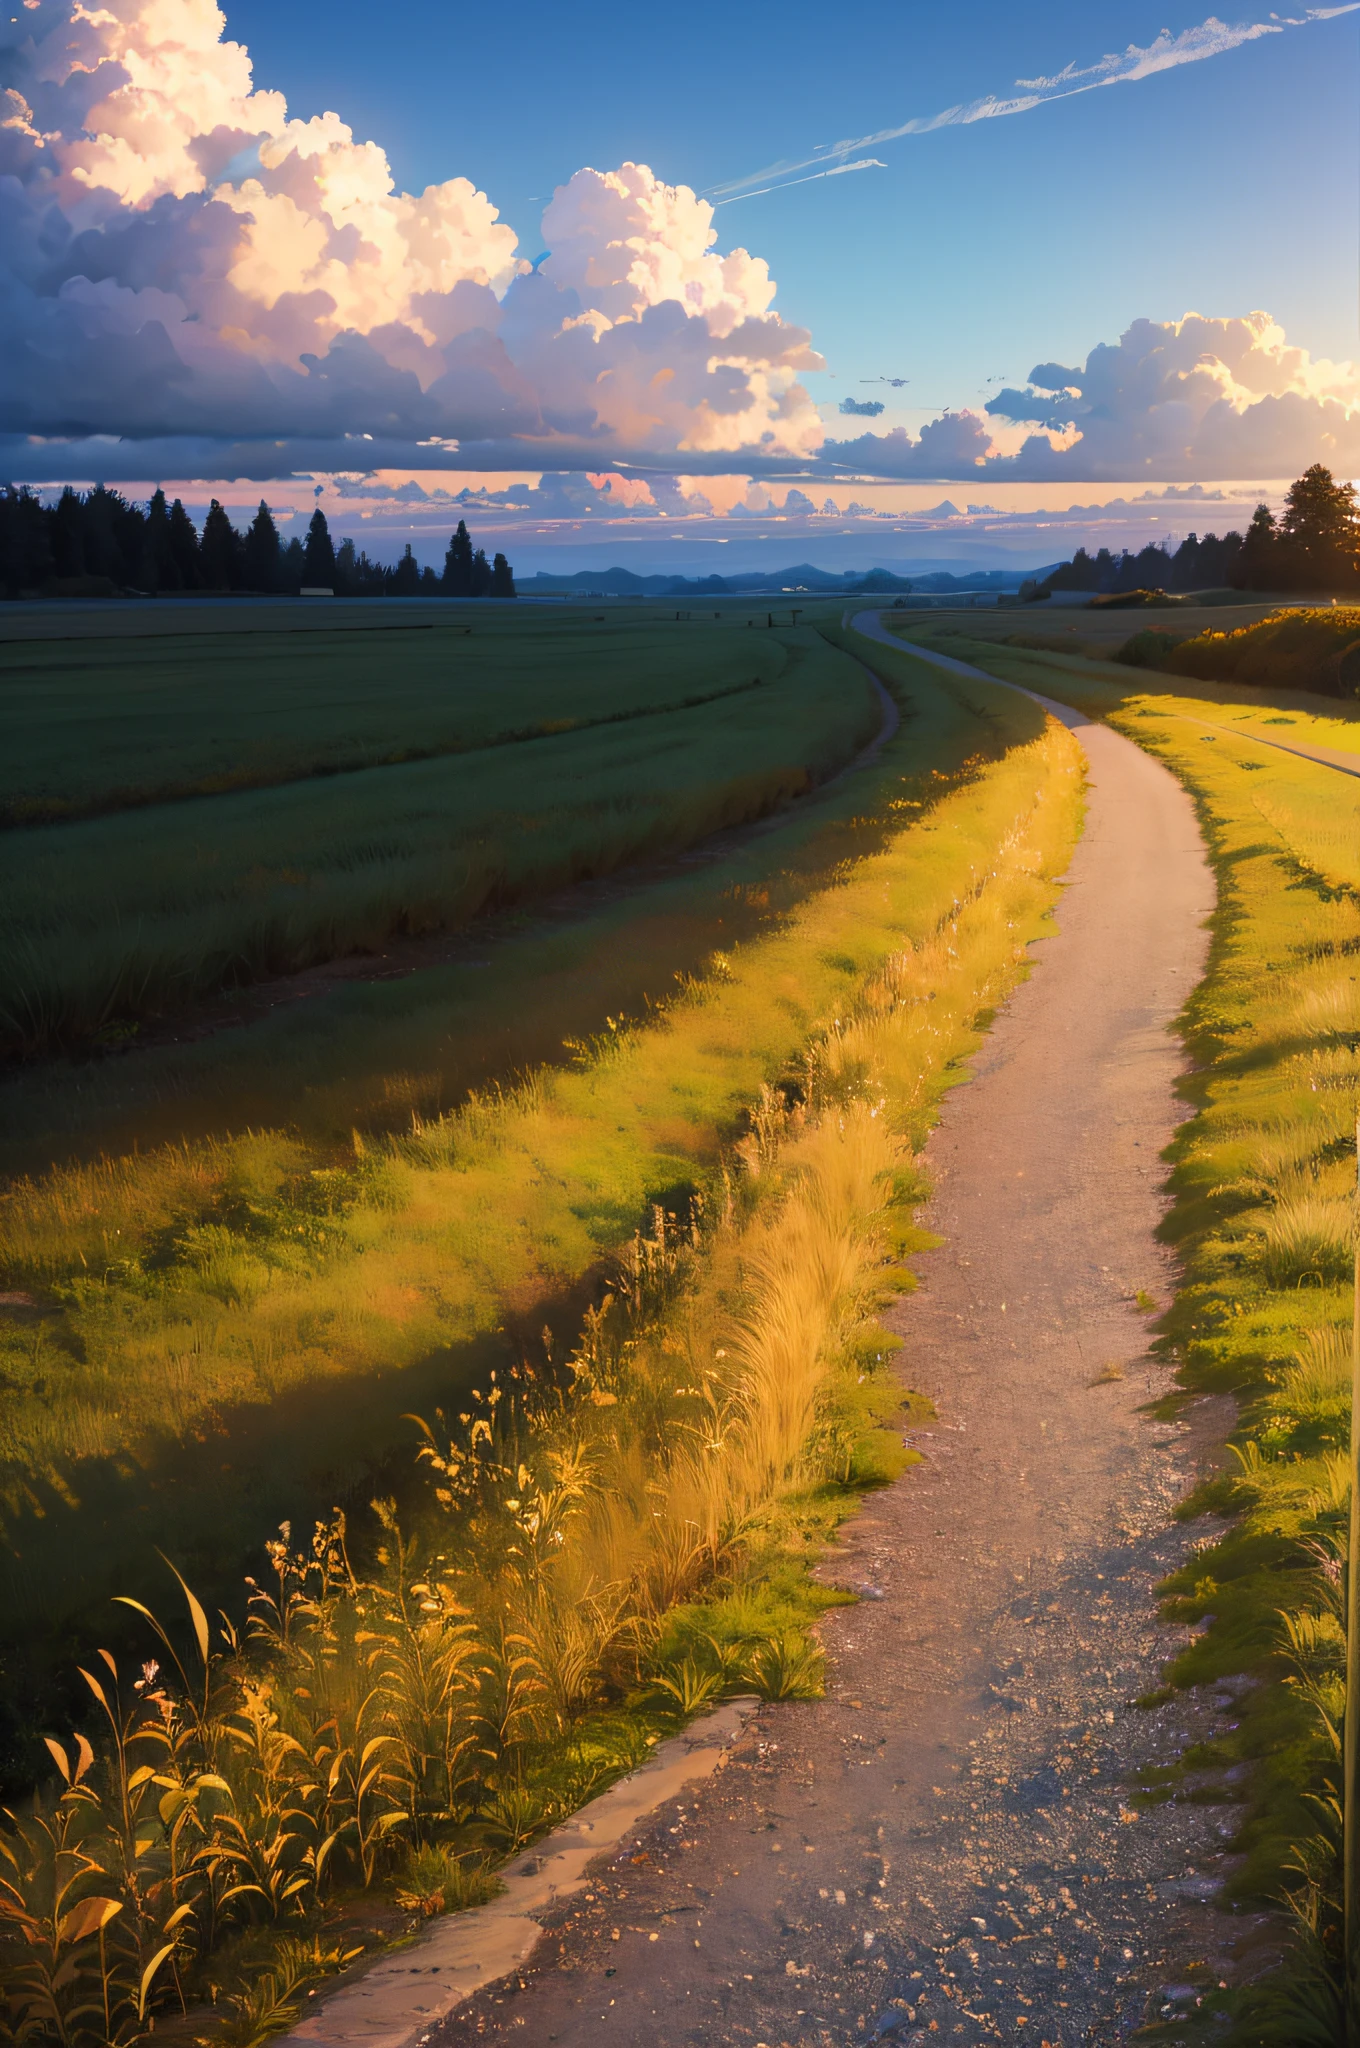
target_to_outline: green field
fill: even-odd
[[[445,606],[375,622],[371,612],[281,617],[267,608],[223,618],[221,607],[188,619],[180,606],[166,619],[142,610],[113,619],[101,637],[12,637],[15,622],[0,621],[0,696],[8,742],[0,776],[0,824],[57,820],[469,751],[668,710],[780,678],[788,658],[784,640],[747,626],[748,612],[696,623],[649,611],[600,624],[595,615],[552,606],[511,614]]]
[[[122,1036],[219,990],[384,946],[391,939],[459,927],[487,909],[525,901],[641,859],[662,857],[792,802],[842,767],[877,730],[881,708],[864,671],[808,627],[755,631],[742,622],[546,622],[530,611],[466,633],[457,625],[239,635],[220,631],[103,643],[94,663],[69,643],[10,643],[1,687],[16,703],[12,807],[41,802],[102,813],[0,833],[0,1048],[26,1057]]]

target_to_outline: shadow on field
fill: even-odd
[[[523,1303],[503,1332],[437,1350],[408,1369],[320,1379],[217,1413],[191,1436],[166,1437],[132,1454],[72,1461],[49,1477],[23,1476],[21,1500],[12,1475],[3,1512],[0,1600],[7,1639],[0,1668],[0,1783],[9,1788],[30,1779],[43,1734],[89,1706],[77,1669],[102,1646],[138,1659],[156,1648],[144,1623],[113,1601],[120,1595],[138,1599],[176,1628],[184,1603],[158,1552],[172,1561],[212,1615],[221,1609],[239,1626],[244,1617],[247,1573],[265,1577],[264,1543],[289,1519],[296,1540],[306,1549],[314,1521],[340,1506],[351,1519],[357,1560],[378,1531],[367,1509],[374,1497],[429,1501],[429,1489],[415,1460],[417,1431],[405,1417],[451,1407],[495,1371],[501,1379],[543,1355],[545,1330],[556,1332],[555,1352],[567,1351],[599,1281],[598,1271],[576,1285]]]

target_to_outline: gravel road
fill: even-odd
[[[1146,1355],[1147,1320],[1134,1295],[1169,1300],[1174,1269],[1153,1235],[1164,1205],[1159,1155],[1181,1114],[1173,1088],[1183,1057],[1167,1029],[1202,970],[1213,884],[1188,798],[1163,767],[1106,727],[1080,724],[1091,772],[1089,820],[1059,908],[1059,933],[1035,946],[1035,971],[999,1016],[965,1086],[952,1092],[928,1152],[943,1248],[920,1259],[921,1288],[895,1310],[905,1381],[934,1399],[937,1417],[913,1436],[925,1461],[867,1504],[824,1573],[864,1596],[823,1623],[831,1676],[824,1702],[764,1706],[720,1774],[665,1810],[546,1925],[530,1966],[461,2007],[428,2037],[432,2048],[460,2048],[491,2037],[596,2048],[641,2044],[807,2048],[855,2042],[1116,2044],[1146,2020],[1186,2010],[1219,1967],[1225,1919],[1207,1905],[1222,1879],[1223,1807],[1133,1804],[1133,1772],[1173,1755],[1233,1710],[1230,1696],[1137,1709],[1182,1634],[1157,1622],[1153,1587],[1198,1537],[1169,1518],[1197,1463],[1222,1437],[1226,1416],[1209,1402],[1175,1425],[1149,1420],[1144,1408],[1168,1378]]]

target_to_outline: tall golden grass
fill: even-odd
[[[296,1550],[287,1525],[269,1546],[271,1578],[252,1587],[247,1630],[218,1637],[186,1587],[194,1653],[181,1661],[172,1635],[153,1621],[162,1653],[129,1678],[105,1651],[82,1673],[96,1717],[95,1739],[49,1744],[62,1784],[0,1835],[0,1950],[13,2039],[94,2044],[143,2040],[155,2016],[210,1980],[212,1949],[241,1926],[309,1929],[334,1888],[394,1879],[407,1894],[434,1850],[446,1861],[441,1888],[467,1902],[496,1853],[514,1849],[628,1757],[597,1758],[554,1782],[542,1765],[595,1705],[653,1682],[684,1711],[734,1683],[792,1695],[816,1687],[816,1652],[780,1639],[716,1647],[709,1667],[656,1668],[664,1616],[732,1566],[758,1518],[784,1496],[827,1477],[827,1423],[837,1410],[837,1376],[863,1378],[854,1343],[894,1285],[884,1228],[907,1151],[880,1106],[854,1101],[811,1115],[765,1103],[763,1134],[713,1226],[675,1241],[663,1218],[621,1273],[624,1288],[590,1318],[566,1400],[490,1387],[458,1418],[425,1426],[422,1455],[434,1474],[434,1510],[417,1538],[403,1533],[389,1504],[375,1503],[387,1534],[369,1573],[353,1568],[340,1516]],[[314,1976],[334,1953],[314,1940]]]

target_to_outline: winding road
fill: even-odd
[[[450,2048],[503,2037],[541,2048],[811,2047],[851,2042],[1114,2044],[1147,2019],[1194,2002],[1195,1984],[1176,1980],[1188,1956],[1213,1971],[1222,1827],[1211,1806],[1132,1806],[1130,1773],[1204,1733],[1232,1696],[1137,1709],[1180,1635],[1156,1621],[1155,1585],[1196,1539],[1169,1515],[1200,1455],[1221,1439],[1225,1416],[1209,1402],[1175,1425],[1148,1419],[1146,1403],[1167,1386],[1135,1294],[1170,1299],[1173,1265],[1153,1235],[1164,1208],[1159,1157],[1182,1114],[1174,1088],[1184,1060],[1168,1029],[1202,971],[1215,888],[1188,797],[1165,768],[1113,731],[1055,704],[1089,760],[1089,812],[1058,911],[1058,933],[1035,946],[1035,970],[999,1015],[965,1085],[950,1094],[928,1152],[935,1193],[928,1221],[945,1243],[918,1261],[922,1286],[893,1312],[906,1382],[933,1398],[937,1418],[913,1434],[924,1461],[864,1506],[825,1573],[865,1596],[823,1623],[831,1676],[821,1703],[765,1705],[747,1721],[723,1768],[643,1819],[592,1878],[536,1916],[545,1931],[525,1963],[439,2020],[362,2038]],[[361,2039],[339,2025],[345,1994],[305,2024],[311,2043]],[[875,614],[861,616],[860,632],[889,640]]]

